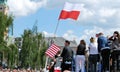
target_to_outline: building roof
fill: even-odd
[[[50,43],[54,43],[53,42],[57,45],[61,47],[64,47],[64,43],[66,39],[65,39],[62,37],[45,37],[45,41],[50,44]],[[71,41],[70,42],[70,47],[77,47],[77,44],[75,40]]]

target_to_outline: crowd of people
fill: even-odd
[[[57,66],[61,67],[60,70],[61,68],[61,72],[86,72],[86,71],[89,72],[120,72],[120,35],[118,31],[115,31],[112,36],[107,36],[107,37],[101,32],[97,34],[96,35],[97,38],[93,37],[90,38],[90,41],[88,47],[89,57],[88,55],[86,60],[86,55],[87,51],[86,50],[87,48],[86,43],[84,39],[80,40],[80,42],[75,53],[74,55],[74,53],[72,49],[71,49],[69,45],[70,45],[70,41],[66,40],[65,43],[65,47],[64,47],[62,52],[61,53],[60,52],[58,57],[54,58],[54,60],[55,64],[53,66],[57,63],[56,60],[59,56],[60,58],[59,60],[60,64]],[[53,71],[51,72],[60,72],[60,71],[55,71],[53,67]],[[75,54],[75,59],[74,57]],[[74,61],[74,65],[73,63]]]
[[[44,72],[42,71],[39,70],[39,71],[34,70],[30,69],[32,70],[26,69],[14,69],[7,68],[0,70],[0,72]]]
[[[49,71],[50,72],[120,72],[120,33],[118,31],[114,31],[113,35],[111,36],[107,36],[107,37],[101,32],[97,34],[96,33],[96,37],[92,37],[91,36],[90,41],[87,48],[87,45],[84,39],[81,39],[79,45],[78,44],[77,48],[75,52],[70,47],[70,41],[66,40],[64,44],[65,45],[62,51],[58,51],[58,52],[52,60],[54,61],[54,63],[50,63],[51,67],[48,67]],[[12,70],[8,68],[9,69],[1,69],[0,72],[36,72],[35,70],[27,69],[12,69]],[[41,71],[39,72],[44,72],[41,68]],[[89,51],[89,55],[87,54]]]

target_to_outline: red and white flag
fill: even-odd
[[[55,56],[58,51],[60,51],[60,47],[59,47],[53,43],[47,50],[45,53],[46,55],[52,58]]]
[[[81,5],[79,4],[74,4],[66,2],[63,9],[60,14],[59,19],[65,19],[70,18],[76,20],[77,20],[80,13]]]

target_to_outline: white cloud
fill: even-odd
[[[66,39],[67,40],[71,40],[71,41],[75,40],[77,43],[78,45],[79,41],[79,39],[75,34],[74,36],[74,32],[71,30],[69,30],[65,33],[64,33],[62,37]],[[56,36],[52,33],[49,33],[45,31],[42,32],[45,37],[54,37]],[[56,37],[58,37],[57,34]]]
[[[104,36],[107,36],[105,37],[113,35],[113,32],[116,31],[120,31],[120,28],[112,28],[108,30],[107,30],[104,28],[96,27],[91,28],[93,29],[88,29],[84,30],[81,36],[80,37],[76,36],[77,39],[76,40],[78,44],[80,40],[83,39],[85,40],[88,45],[89,43],[90,36],[91,37],[97,37],[95,35],[100,32],[103,32],[104,34]]]
[[[52,33],[49,33],[45,31],[42,32],[45,37],[54,37],[57,36]]]
[[[108,21],[106,19],[102,18],[103,19],[99,19],[99,22],[106,23]]]
[[[119,11],[120,12],[119,8],[120,10],[120,3],[119,5],[120,1],[118,0],[115,1],[111,0],[91,0],[93,1],[87,0],[58,0],[60,1],[56,0],[8,0],[9,11],[15,15],[16,16],[26,16],[32,13],[35,13],[38,9],[42,7],[47,8],[54,8],[52,9],[60,7],[62,8],[63,7],[65,2],[67,1],[70,2],[79,3],[83,5],[83,7],[81,11],[81,14],[79,18],[80,21],[85,21],[95,23],[95,22],[96,21],[99,21],[96,23],[101,22],[105,22],[109,21],[107,20],[109,17],[114,18],[118,18],[120,15]],[[105,19],[104,20],[101,18],[105,17]],[[95,20],[94,19],[98,19],[96,20],[94,21]],[[119,15],[116,15],[117,14]]]
[[[102,28],[94,26],[92,29],[85,29],[80,36],[76,35],[74,31],[72,30],[68,30],[68,31],[64,33],[62,37],[68,40],[74,40],[78,43],[76,44],[79,44],[80,40],[83,39],[86,41],[87,45],[89,44],[89,40],[91,37],[95,37],[96,39],[96,34],[100,32],[103,32],[104,36],[108,37],[106,36],[112,36],[114,31],[120,31],[120,28],[112,28],[108,30],[107,30],[104,28]],[[43,31],[43,33],[45,36],[46,37],[54,37],[54,34],[53,33],[49,33],[45,31]],[[119,24],[118,23],[118,25],[119,25]]]
[[[65,32],[62,37],[68,40],[75,40],[77,42],[78,45],[81,39],[84,39],[87,42],[88,45],[90,37],[95,37],[95,35],[97,33],[105,31],[102,28],[99,28],[99,27],[94,27],[93,29],[87,29],[83,31],[82,35],[78,36],[75,34],[75,32],[71,30],[69,30]],[[49,32],[43,31],[43,33],[45,35],[45,37],[54,37],[54,34],[53,33],[48,33]],[[107,32],[107,31],[106,31]],[[108,34],[108,33],[107,34]]]
[[[93,17],[95,12],[93,10],[89,10],[84,7],[81,9],[81,12],[78,20],[84,20],[92,18],[92,15]]]
[[[26,16],[37,11],[39,8],[46,5],[46,2],[47,0],[34,1],[32,0],[8,0],[7,5],[8,3],[9,8],[9,12],[12,13],[14,14],[12,15],[19,16]]]
[[[116,11],[118,10],[114,9],[103,8],[99,10],[99,15],[102,17],[111,17],[116,14]]]
[[[74,33],[72,30],[68,30],[67,32],[63,34],[63,36],[65,39],[72,40],[76,40],[77,39],[77,35],[76,37]]]
[[[85,43],[89,43],[89,39],[92,37],[96,37],[96,34],[100,32],[103,32],[105,30],[99,27],[94,27],[91,29],[85,29],[83,32],[82,36],[79,38],[80,40],[83,39],[87,42]]]

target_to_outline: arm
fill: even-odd
[[[100,54],[100,41],[99,37],[97,41],[98,45],[98,51]]]
[[[64,57],[66,52],[66,49],[64,47],[63,50],[61,54],[61,57]]]

